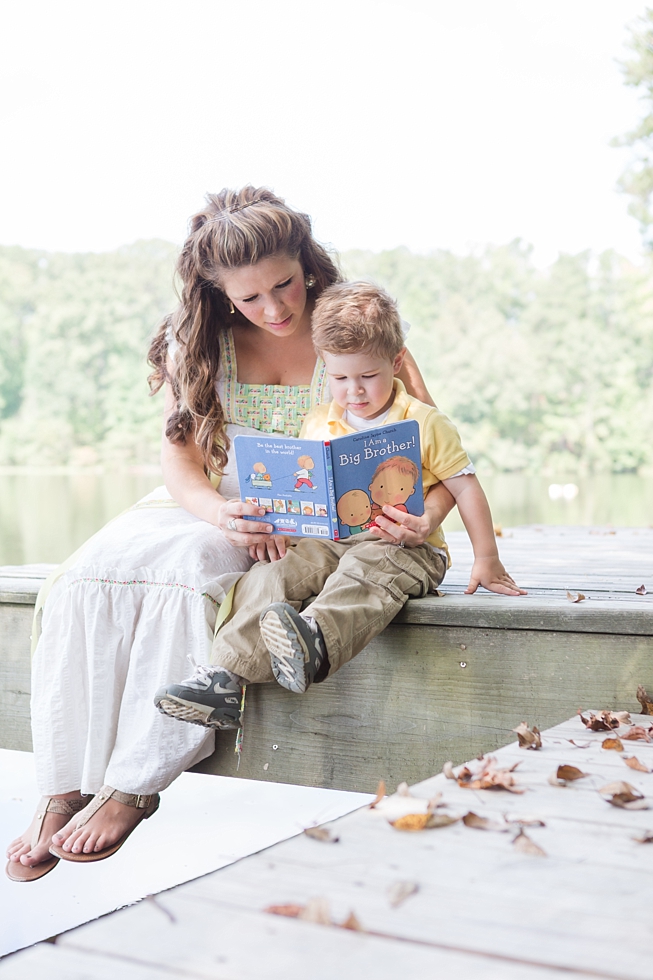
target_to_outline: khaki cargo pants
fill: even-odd
[[[277,562],[259,562],[239,580],[235,589],[232,614],[214,639],[212,661],[255,683],[274,681],[269,655],[260,635],[259,616],[270,603],[285,601],[299,611],[312,596],[317,596],[310,606],[310,614],[320,626],[324,636],[332,674],[351,659],[394,618],[409,597],[421,597],[436,590],[446,571],[445,559],[426,544],[413,548],[403,548],[385,542],[368,533],[362,533],[339,542],[303,538],[291,542],[285,557]]]

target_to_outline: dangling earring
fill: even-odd
[[[312,288],[316,283],[316,279],[313,274],[309,274],[305,279],[305,285],[306,289]]]
[[[230,314],[234,314],[235,313],[235,309],[231,300],[229,300],[229,310]]]

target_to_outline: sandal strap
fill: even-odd
[[[155,804],[158,806],[159,795],[155,793],[146,795],[124,793],[105,784],[80,815],[76,823],[76,830],[85,825],[88,821],[108,800],[113,799],[122,804],[139,809],[151,809]]]
[[[42,827],[46,814],[50,812],[72,817],[86,807],[89,799],[74,799],[68,800],[50,797],[42,797],[38,806],[35,823],[30,846],[33,848],[38,844],[40,838]]]

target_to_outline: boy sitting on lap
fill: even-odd
[[[402,486],[411,479],[399,477],[396,489],[388,475],[375,475],[371,521],[360,525],[357,514],[352,519],[357,532],[342,541],[307,538],[288,542],[287,554],[279,562],[260,562],[239,580],[235,590],[232,615],[215,637],[212,666],[199,666],[191,678],[158,691],[154,702],[161,711],[182,720],[219,729],[239,727],[241,684],[274,681],[293,693],[304,693],[311,683],[319,683],[355,656],[393,619],[409,598],[434,593],[444,577],[450,559],[441,527],[427,496],[428,489],[441,480],[454,497],[473,546],[474,560],[468,593],[474,592],[479,584],[492,591],[510,595],[524,594],[506,571],[499,558],[489,506],[453,423],[440,411],[408,395],[397,375],[405,354],[400,318],[395,303],[382,289],[365,282],[332,284],[318,298],[313,317],[313,341],[327,368],[333,401],[312,411],[306,419],[299,438],[323,440],[408,419],[418,420],[420,434],[425,512],[420,518],[408,513],[403,503],[409,492]],[[317,598],[302,612],[303,604],[313,596]],[[388,499],[403,501],[394,507]]]

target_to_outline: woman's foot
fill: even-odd
[[[55,833],[52,842],[66,852],[74,854],[88,854],[105,850],[134,829],[143,816],[143,811],[132,806],[125,805],[113,799],[109,799],[81,828],[76,829],[77,818],[73,817],[66,825]]]
[[[40,834],[37,842],[33,848],[32,841],[34,830],[42,812],[41,805],[28,829],[10,844],[6,853],[10,863],[19,863],[26,867],[33,867],[52,858],[49,849],[53,835],[70,821],[70,815],[49,811],[45,813]],[[79,801],[83,799],[79,790],[53,797],[54,800]]]

